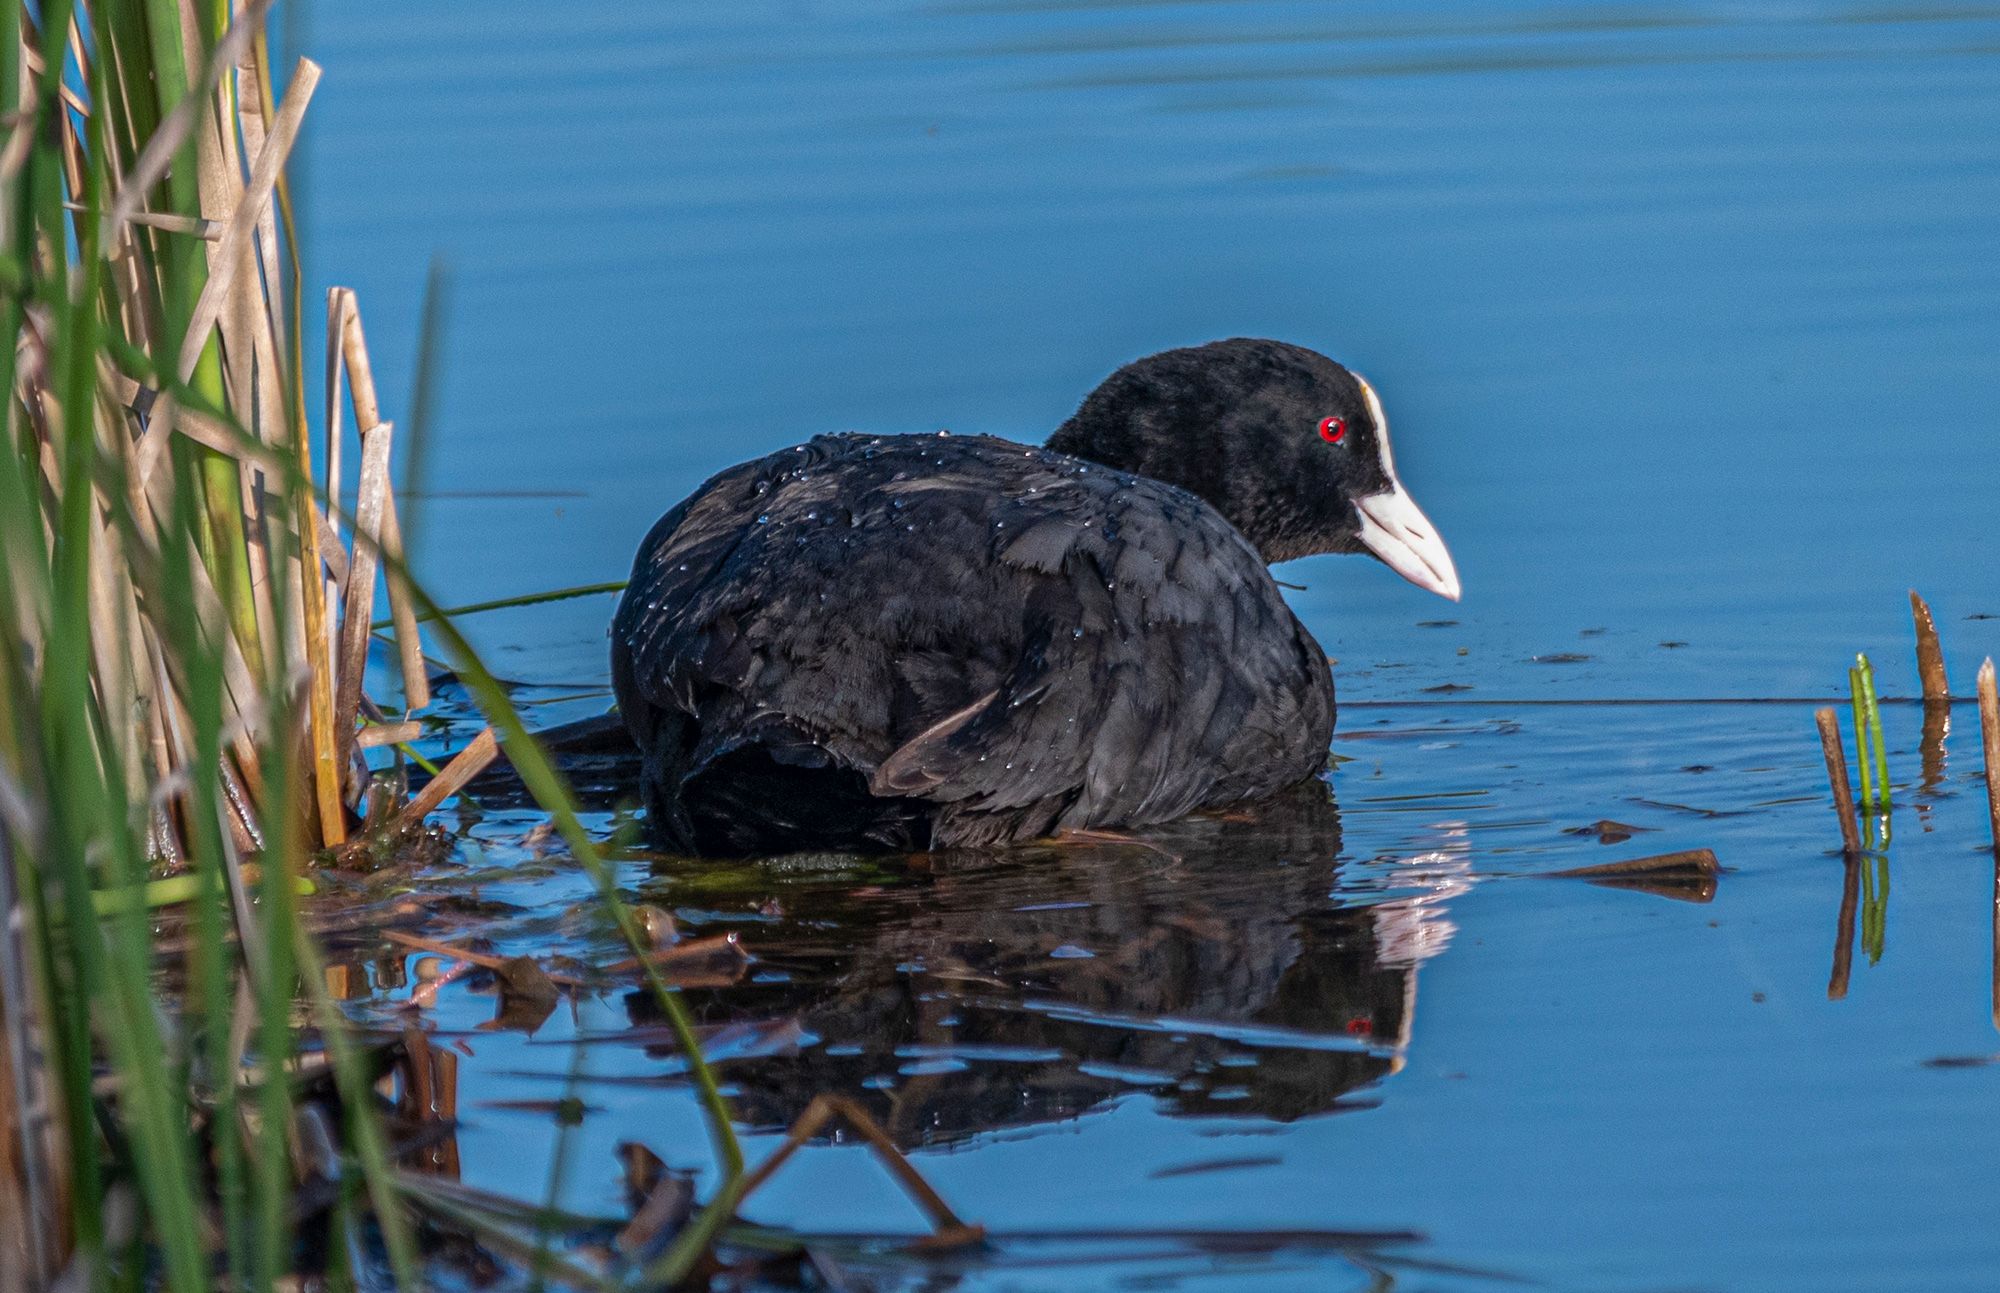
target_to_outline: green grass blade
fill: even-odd
[[[1863,704],[1868,720],[1869,743],[1879,810],[1884,813],[1889,812],[1891,791],[1885,750],[1880,707],[1874,682],[1872,666],[1863,653],[1857,657]]]
[[[419,611],[419,622],[431,622],[441,617],[454,618],[500,610],[544,604],[588,596],[620,592],[628,585],[626,579],[582,585],[467,604],[450,608],[430,608]],[[373,630],[392,628],[392,621],[385,619],[371,624]]]
[[[1856,766],[1859,785],[1859,803],[1863,811],[1871,811],[1873,801],[1871,766],[1868,756],[1866,734],[1866,713],[1859,670],[1851,667],[1848,672],[1856,754]]]

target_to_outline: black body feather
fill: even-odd
[[[706,853],[744,854],[813,847],[921,848],[1019,841],[1077,828],[1138,826],[1269,794],[1322,769],[1336,711],[1325,655],[1284,602],[1259,550],[1208,503],[1177,487],[1061,453],[985,437],[828,435],[719,474],[661,520],[643,542],[612,630],[613,678],[622,712],[644,756],[643,786],[654,833],[666,845]]]

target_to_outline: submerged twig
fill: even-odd
[[[646,1268],[645,1280],[672,1285],[685,1278],[700,1257],[734,1218],[738,1208],[808,1141],[837,1118],[862,1137],[912,1201],[923,1210],[934,1232],[919,1244],[927,1251],[982,1243],[986,1234],[982,1226],[968,1224],[958,1217],[896,1145],[876,1119],[850,1098],[822,1094],[814,1098],[789,1130],[783,1143],[755,1169],[735,1179],[685,1228],[670,1250]]]

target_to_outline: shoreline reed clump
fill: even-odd
[[[366,819],[408,829],[496,749],[490,730],[417,801],[368,818],[369,751],[408,739],[428,696],[419,617],[474,693],[635,952],[648,946],[558,779],[462,636],[409,579],[389,462],[395,429],[383,418],[356,299],[344,288],[329,294],[324,402],[316,429],[307,409],[301,260],[286,169],[321,71],[301,58],[279,78],[263,31],[269,0],[57,0],[8,10],[0,46],[0,327],[7,398],[0,449],[0,1289],[271,1288],[298,1281],[302,1251],[378,1253],[402,1287],[419,1287],[414,1229],[397,1178],[372,1062],[335,1003],[296,902],[312,861],[349,846]],[[643,977],[678,1032],[729,1180],[743,1170],[726,1110],[677,997],[652,969]],[[386,590],[402,704],[380,707],[364,691],[378,583]],[[158,964],[150,906],[177,901],[189,932],[176,964]],[[368,1243],[305,1243],[304,1229],[351,1224],[370,1216]],[[347,445],[359,444],[353,514],[339,508]]]
[[[363,447],[361,516],[346,548],[317,496],[303,381],[299,262],[284,172],[321,72],[301,59],[277,93],[257,2],[236,9],[152,0],[142,5],[80,2],[13,11],[0,38],[0,84],[20,87],[0,150],[0,302],[8,335],[6,443],[0,455],[0,838],[5,844],[0,991],[7,1149],[0,1181],[0,1287],[105,1286],[148,1272],[169,1287],[268,1286],[292,1270],[293,1138],[253,1129],[295,1126],[296,994],[321,982],[293,902],[311,853],[347,842],[367,777],[355,728],[378,714],[360,693],[377,550],[395,557],[395,514],[376,497],[386,485],[388,432],[375,426],[358,325],[341,335]],[[410,1230],[386,1189],[384,1142],[354,1050],[327,1002],[318,1002],[323,1060],[339,1071],[347,1144],[372,1195],[394,1265],[412,1269]],[[155,985],[146,882],[179,872],[192,932],[181,1000],[164,1000]],[[413,630],[404,641],[406,711],[424,699]],[[405,627],[410,597],[398,562],[386,583]]]

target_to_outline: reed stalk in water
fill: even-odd
[[[1835,711],[1830,707],[1821,707],[1814,712],[1840,827],[1844,853],[1851,858],[1861,853],[1861,843],[1856,822],[1856,808],[1845,762]]]
[[[1854,720],[1857,770],[1860,786],[1860,807],[1866,812],[1884,814],[1890,811],[1890,790],[1879,703],[1873,680],[1872,666],[1865,654],[1857,654],[1857,664],[1849,669],[1851,706]]]
[[[2000,689],[1996,688],[1994,661],[1989,657],[1982,663],[1977,680],[1979,709],[1981,724],[1984,780],[1987,793],[1992,846],[2000,853]]]
[[[1932,611],[1926,600],[1913,589],[1909,593],[1916,639],[1916,646],[1922,695],[1927,707],[1948,701],[1950,694],[1940,640]]]

